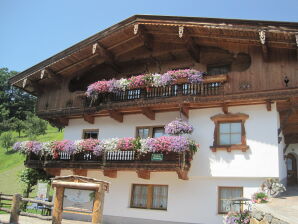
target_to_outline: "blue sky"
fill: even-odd
[[[112,25],[133,15],[138,14],[168,15],[202,17],[229,18],[284,21],[298,22],[298,0],[205,0],[122,0],[114,1],[112,0],[0,0],[0,67],[7,67],[11,70],[22,71],[80,41]]]

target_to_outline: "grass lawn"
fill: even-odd
[[[7,194],[22,193],[22,186],[18,179],[18,175],[24,168],[24,164],[25,156],[18,153],[16,153],[11,150],[7,151],[0,147],[0,192]],[[37,140],[40,141],[63,140],[63,132],[58,132],[58,129],[53,127],[49,125],[46,134],[38,137]],[[28,140],[24,134],[19,138],[17,133],[13,133],[16,138],[16,141],[23,141]]]

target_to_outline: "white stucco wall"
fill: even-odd
[[[213,143],[214,124],[210,117],[223,112],[220,108],[191,110],[189,116],[189,122],[195,127],[192,136],[200,145],[200,150],[194,157],[189,175],[190,181],[179,180],[176,173],[151,173],[150,180],[139,179],[135,172],[118,171],[118,178],[113,179],[103,176],[102,171],[96,170],[88,170],[88,176],[112,182],[110,192],[106,196],[104,211],[104,215],[128,217],[191,223],[217,224],[222,223],[222,216],[217,214],[218,186],[244,186],[244,196],[250,198],[252,194],[258,190],[261,183],[268,177],[277,177],[284,178],[285,166],[282,153],[283,143],[278,143],[277,130],[279,126],[278,114],[275,105],[272,105],[272,111],[267,111],[265,105],[255,105],[251,106],[245,106],[229,107],[229,113],[245,113],[250,115],[245,124],[247,143],[250,148],[245,153],[240,150],[230,152],[224,151],[211,152],[210,147]],[[156,120],[152,121],[140,114],[132,115],[125,115],[122,124],[108,117],[100,117],[95,119],[95,124],[90,124],[81,119],[73,119],[65,129],[65,139],[81,139],[83,129],[99,129],[99,139],[115,137],[135,137],[136,126],[145,126],[164,125],[179,116],[178,112],[156,113]],[[165,184],[169,185],[168,204],[168,211],[163,211],[129,208],[131,189],[133,183],[138,184],[146,183],[151,184]],[[73,172],[69,170],[63,170],[61,175],[68,175]]]
[[[281,165],[279,159],[280,154],[279,149],[277,132],[278,126],[277,119],[278,115],[274,104],[271,111],[267,111],[265,105],[256,105],[252,106],[247,106],[229,107],[230,113],[245,113],[250,115],[245,124],[247,143],[250,147],[248,151],[244,152],[238,150],[230,152],[222,151],[212,152],[209,147],[213,144],[214,122],[209,118],[222,112],[221,108],[199,109],[190,111],[189,121],[194,127],[192,138],[196,140],[200,145],[200,149],[194,158],[189,176],[198,177],[279,177],[282,172],[280,172]],[[167,112],[165,113],[157,113],[154,121],[150,120],[141,114],[131,115],[125,115],[123,123],[120,123],[108,117],[100,117],[95,119],[95,124],[90,124],[81,119],[76,119],[70,120],[69,124],[65,129],[65,139],[69,139],[73,140],[82,138],[82,129],[99,128],[99,138],[102,139],[116,137],[135,137],[136,126],[145,126],[164,125],[179,116],[179,112]]]

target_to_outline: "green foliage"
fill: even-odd
[[[3,133],[2,133],[0,137],[1,145],[2,147],[6,149],[7,152],[11,146],[12,148],[13,143],[14,145],[15,140],[13,136],[12,132],[5,132]]]
[[[33,113],[36,100],[36,98],[25,92],[21,90],[11,86],[8,82],[9,78],[17,74],[18,73],[14,71],[10,71],[6,68],[0,68],[0,132],[8,131],[7,128],[11,130],[8,125],[12,118],[17,118],[21,120],[25,120],[28,112]]]
[[[21,136],[21,132],[25,129],[26,129],[26,126],[25,122],[17,118],[13,118],[11,124],[12,122],[12,126],[13,130],[17,132],[19,137]]]
[[[25,123],[26,128],[25,131],[25,132],[30,140],[36,140],[37,136],[46,134],[47,126],[48,123],[45,121],[35,116],[33,116],[30,114],[29,114]]]

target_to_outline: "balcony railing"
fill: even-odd
[[[193,153],[188,151],[179,153],[174,152],[162,153],[148,153],[144,154],[134,151],[117,151],[113,152],[107,152],[99,156],[95,156],[92,152],[86,153],[71,155],[66,152],[60,152],[57,158],[55,160],[50,156],[39,156],[32,153],[27,156],[25,163],[26,166],[31,168],[48,169],[46,168],[85,169],[113,170],[117,172],[117,170],[136,171],[140,170],[148,172],[168,172],[170,171],[177,172],[180,179],[187,179],[187,173],[190,169]]]
[[[203,83],[190,83],[178,84],[170,86],[161,87],[139,88],[141,89],[128,90],[115,93],[103,93],[99,94],[96,100],[94,100],[87,98],[86,101],[86,106],[96,106],[110,102],[116,102],[136,100],[141,99],[145,100],[147,99],[160,98],[164,98],[180,96],[214,96],[219,95],[223,93],[223,82],[215,82],[207,83],[201,82]]]

